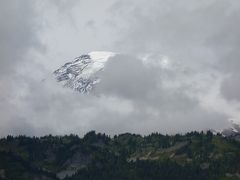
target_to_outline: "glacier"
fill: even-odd
[[[62,83],[64,87],[68,87],[79,92],[84,94],[89,92],[93,89],[96,84],[100,82],[100,78],[96,75],[97,73],[98,72],[103,70],[106,62],[112,57],[114,57],[116,54],[112,52],[102,51],[94,51],[80,56],[76,58],[72,61],[65,64],[61,67],[53,72],[57,81]]]

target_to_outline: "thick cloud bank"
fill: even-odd
[[[192,130],[204,130],[209,128],[222,129],[229,125],[227,120],[232,119],[236,122],[240,123],[240,97],[239,93],[240,85],[239,80],[240,74],[239,47],[240,43],[239,36],[240,2],[224,0],[185,0],[176,2],[172,0],[155,0],[151,1],[139,0],[108,0],[100,1],[94,0],[86,1],[64,0],[35,2],[31,1],[3,0],[0,4],[0,105],[0,135],[15,134],[35,135],[76,133],[81,135],[92,129],[110,134],[129,132],[146,134],[155,131],[166,133],[186,132]],[[101,81],[90,95],[83,95],[61,86],[53,79],[52,72],[63,64],[80,55],[89,52],[103,50],[117,52],[116,56],[107,62],[104,70],[98,74]]]

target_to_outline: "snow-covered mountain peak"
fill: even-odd
[[[115,56],[115,53],[111,52],[101,51],[94,51],[87,54],[82,55],[76,58],[72,61],[65,64],[54,72],[54,74],[56,77],[57,81],[63,83],[64,87],[69,87],[73,89],[82,93],[89,93],[100,80],[96,75],[96,73],[103,70],[105,64],[111,57]]]

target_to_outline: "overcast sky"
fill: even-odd
[[[77,0],[46,0],[38,1],[0,0],[0,136],[11,134],[41,135],[75,133],[81,135],[90,130],[94,130],[112,135],[118,133],[128,132],[146,134],[157,131],[163,133],[180,133],[193,130],[200,130],[213,129],[220,130],[229,126],[229,120],[240,123],[240,27],[240,0],[180,0]],[[52,72],[65,63],[80,55],[92,51],[112,51],[118,53],[114,61],[109,61],[106,65],[105,71],[101,72],[102,81],[98,85],[95,91],[88,95],[83,95],[61,86],[54,80]],[[139,59],[147,54],[152,63],[146,65]]]

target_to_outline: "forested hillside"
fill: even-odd
[[[22,136],[15,137],[9,136],[0,140],[0,179],[11,179],[15,180],[22,179],[50,179],[69,179],[114,180],[135,180],[178,179],[188,180],[217,179],[228,180],[240,179],[240,142],[237,141],[230,137],[224,137],[220,134],[214,135],[209,131],[206,133],[193,132],[182,135],[178,134],[173,136],[163,135],[156,133],[146,136],[142,136],[128,133],[115,136],[111,138],[104,134],[96,134],[93,130],[80,139],[77,135],[61,136],[30,137]]]

